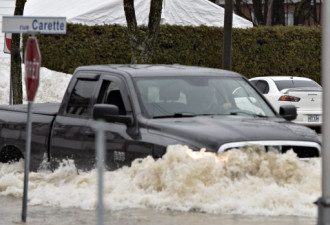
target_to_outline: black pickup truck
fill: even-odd
[[[31,170],[37,170],[43,160],[55,162],[64,159],[73,159],[78,169],[92,169],[95,164],[95,126],[100,120],[106,132],[106,164],[108,169],[115,169],[124,165],[129,165],[135,158],[142,158],[150,155],[156,159],[164,155],[168,145],[179,144],[186,145],[195,150],[205,149],[219,154],[225,151],[247,145],[262,145],[267,150],[274,149],[283,153],[292,148],[299,158],[320,157],[321,139],[312,129],[289,122],[296,117],[296,108],[289,106],[282,106],[278,114],[252,84],[243,76],[234,72],[217,69],[178,65],[97,65],[77,67],[61,103],[45,103],[33,104],[32,113]],[[25,134],[27,115],[27,105],[2,105],[0,109],[0,162],[7,162],[24,158],[25,152]]]

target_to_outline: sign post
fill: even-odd
[[[24,60],[25,66],[25,79],[27,95],[28,105],[27,125],[26,127],[25,160],[24,183],[22,213],[22,221],[26,222],[28,188],[28,184],[30,165],[31,137],[32,121],[31,123],[32,106],[39,84],[39,78],[41,63],[41,56],[38,44],[37,39],[34,35],[38,33],[43,34],[66,34],[66,17],[40,17],[8,16],[3,16],[2,33],[23,33],[32,34],[33,36],[28,39],[26,47]],[[9,43],[6,38],[7,49],[10,51]]]
[[[31,139],[31,128],[32,124],[31,120],[32,108],[32,103],[34,100],[39,84],[39,77],[41,61],[41,56],[37,40],[33,35],[33,37],[29,37],[27,43],[25,53],[25,79],[27,95],[28,103],[28,111],[26,133],[26,154],[25,159],[24,182],[23,198],[22,211],[22,221],[26,222],[27,203],[28,189],[29,171],[30,165]]]

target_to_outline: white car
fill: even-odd
[[[320,130],[322,123],[322,87],[316,82],[308,78],[291,76],[267,76],[263,77],[259,77],[251,78],[250,80],[256,87],[266,98],[273,106],[277,112],[278,112],[281,105],[286,105],[291,104],[297,106],[297,118],[292,121],[301,124]]]

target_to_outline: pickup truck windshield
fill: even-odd
[[[156,78],[144,77],[135,78],[134,80],[137,90],[141,107],[144,115],[149,118],[155,118],[178,117],[178,115],[196,116],[219,115],[229,115],[273,117],[275,116],[274,112],[253,88],[250,84],[240,77],[224,77],[202,76],[200,77],[192,76],[190,77],[160,77]]]

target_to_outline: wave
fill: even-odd
[[[105,171],[104,178],[104,203],[106,209],[115,210],[130,208],[150,208],[164,210],[195,211],[216,214],[268,215],[274,216],[283,215],[317,216],[317,206],[313,203],[321,196],[321,162],[320,158],[304,161],[299,160],[293,151],[282,154],[274,152],[265,152],[257,146],[253,146],[242,149],[231,150],[219,156],[203,151],[195,152],[185,146],[174,145],[168,147],[167,152],[161,159],[155,160],[150,157],[134,161],[130,167],[124,167],[114,171]],[[95,210],[97,203],[97,169],[86,172],[77,170],[73,161],[63,161],[55,172],[44,170],[29,173],[28,205],[37,205],[64,207],[76,207],[86,210]],[[24,161],[10,164],[0,164],[0,195],[21,197],[23,192],[24,168]]]

